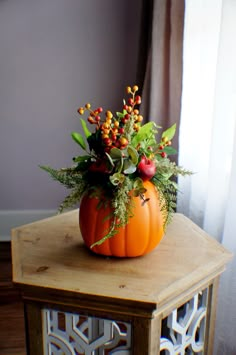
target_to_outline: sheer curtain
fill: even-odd
[[[178,198],[178,211],[183,213],[190,218],[230,250],[236,254],[236,0],[186,0],[185,15],[183,60],[183,81],[182,104],[179,140],[179,164],[192,170],[196,173],[191,177],[186,179],[179,179],[180,192]],[[214,355],[236,355],[236,262],[235,257],[221,278],[219,292],[215,339],[215,348]]]

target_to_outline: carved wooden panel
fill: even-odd
[[[173,310],[169,316],[162,321],[162,334],[160,344],[160,354],[171,355],[190,355],[195,354],[202,355],[204,350],[204,341],[206,320],[208,288],[203,291],[197,294],[189,301],[177,309]]]
[[[43,324],[44,354],[47,355],[107,355],[105,354],[127,355],[131,355],[131,325],[128,323],[103,319],[92,317],[82,316],[78,314],[73,314],[69,312],[64,312],[47,309],[43,309]]]

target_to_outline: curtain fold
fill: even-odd
[[[234,44],[236,35],[236,2],[231,0],[202,0],[198,2],[192,1],[186,2],[183,56],[184,60],[182,104],[179,143],[179,164],[192,170],[196,173],[187,179],[179,178],[178,211],[186,215],[232,252],[236,254],[236,64],[236,48]],[[234,256],[233,261],[228,265],[221,278],[218,296],[218,306],[215,327],[215,342],[214,355],[236,355],[236,261]]]
[[[150,23],[151,31],[146,31],[146,40],[148,44],[144,45],[148,52],[140,55],[146,55],[145,75],[143,85],[141,113],[147,121],[151,120],[155,122],[164,129],[175,123],[179,123],[180,116],[182,85],[182,59],[183,41],[184,11],[185,5],[183,0],[172,1],[170,0],[154,0],[151,6],[149,2],[149,11],[146,15]],[[174,148],[178,148],[178,131],[173,142]],[[144,37],[140,40],[144,41]]]
[[[141,40],[141,65],[145,70],[139,68],[139,84],[143,88],[141,112],[147,121],[152,120],[165,129],[175,122],[179,128],[173,145],[179,150],[178,164],[196,173],[189,178],[179,178],[178,211],[186,215],[236,255],[236,115],[236,48],[235,44],[236,32],[236,1],[232,0],[182,0],[146,0],[149,5],[145,24],[146,31]],[[236,257],[221,276],[215,334],[215,344],[214,355],[236,355]]]

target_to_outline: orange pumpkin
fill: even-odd
[[[164,234],[163,221],[162,213],[160,209],[159,196],[156,187],[149,181],[145,181],[143,184],[147,191],[145,193],[145,199],[149,199],[144,204],[138,195],[138,197],[133,197],[134,211],[133,209],[134,216],[130,218],[128,223],[125,227],[119,228],[117,234],[106,240],[102,244],[94,246],[91,250],[95,253],[109,256],[124,257],[134,257],[143,255],[148,253],[156,247],[160,242]],[[100,199],[86,195],[81,200],[79,215],[79,220],[81,233],[86,246],[90,248],[92,244],[101,239],[106,234],[109,229],[112,221],[106,217],[111,213],[111,209],[109,207],[97,209],[97,205]]]

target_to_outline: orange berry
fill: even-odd
[[[143,120],[143,116],[141,115],[140,114],[137,118],[138,123],[139,122],[142,122]]]
[[[109,136],[108,134],[107,134],[102,134],[102,138],[103,140],[110,137]]]
[[[113,128],[112,130],[113,134],[117,134],[118,132],[118,128]]]
[[[127,94],[131,93],[131,87],[129,86],[126,87],[126,92]]]
[[[92,124],[96,123],[96,122],[90,115],[87,120],[89,121],[87,122],[90,122]]]
[[[137,85],[135,85],[133,87],[133,91],[135,92],[139,90],[137,89],[139,89]]]
[[[114,127],[119,127],[119,121],[115,121],[114,123]]]
[[[128,140],[124,137],[121,137],[119,140],[119,141],[121,145],[122,146],[126,146],[128,144]]]
[[[134,109],[134,111],[133,111],[135,115],[138,115],[139,114],[139,110],[138,109]]]
[[[106,118],[106,123],[110,125],[111,125],[112,120],[110,118]]]
[[[109,120],[110,119],[114,116],[113,115],[111,111],[106,111],[106,116]]]
[[[84,113],[84,109],[85,108],[82,107],[78,108],[77,112],[81,115],[85,114]]]
[[[128,106],[127,111],[129,113],[133,112],[132,111],[132,107],[130,106]]]
[[[106,122],[104,122],[102,126],[103,129],[110,129],[110,124],[109,124]]]
[[[86,103],[85,107],[86,109],[90,109],[91,108],[91,104],[90,103]]]

